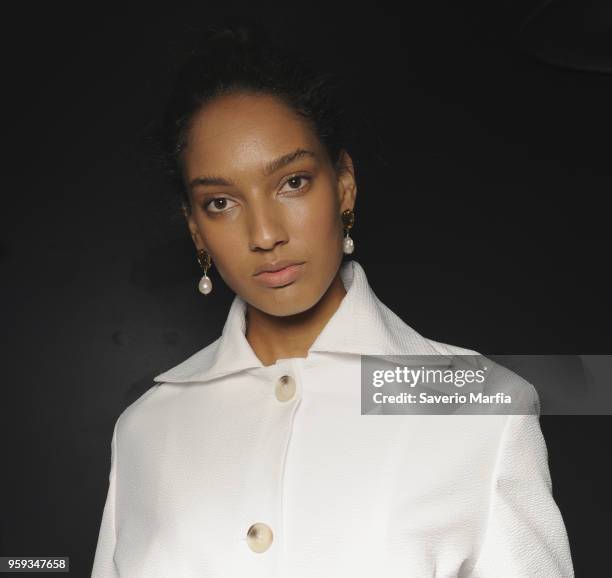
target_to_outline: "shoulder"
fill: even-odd
[[[454,345],[438,342],[428,338],[425,338],[432,347],[440,352],[441,355],[481,355],[479,352]]]
[[[176,365],[170,368],[153,378],[157,382],[176,382],[190,377],[195,373],[201,373],[211,367],[215,359],[218,348],[221,342],[221,337],[218,337],[217,339]]]
[[[155,383],[143,393],[138,398],[123,409],[116,420],[115,427],[115,433],[120,447],[124,447],[125,441],[130,438],[133,433],[141,432],[146,435],[147,431],[154,427],[156,416],[161,412],[160,403],[162,395],[162,384]]]
[[[528,381],[513,371],[485,356],[477,351],[450,344],[439,342],[426,338],[430,345],[442,355],[459,356],[473,356],[473,362],[475,367],[486,369],[487,375],[483,392],[492,395],[499,391],[511,395],[512,399],[517,400],[517,406],[539,416],[541,412],[539,395],[535,387]]]
[[[123,409],[116,421],[117,436],[125,438],[129,434],[146,434],[159,427],[167,418],[168,410],[174,399],[181,395],[183,388],[180,383],[173,383],[173,380],[179,382],[182,376],[187,376],[196,371],[202,371],[206,369],[212,364],[219,338],[181,362],[153,378],[154,383],[135,400]]]

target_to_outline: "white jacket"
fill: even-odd
[[[93,567],[92,578],[348,578],[469,577],[473,578],[566,577],[574,576],[568,540],[562,517],[553,498],[545,444],[537,415],[361,415],[360,354],[473,354],[477,353],[426,339],[413,330],[376,297],[360,264],[354,260],[342,264],[341,274],[347,294],[304,358],[285,358],[264,367],[245,338],[245,301],[235,296],[220,338],[178,365],[154,378],[157,383],[123,411],[116,422],[112,439],[110,481]],[[538,401],[535,389],[527,383],[524,394]]]

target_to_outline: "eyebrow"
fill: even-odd
[[[267,163],[264,167],[263,172],[265,176],[269,175],[297,160],[305,157],[316,158],[315,152],[308,150],[299,148],[294,151],[281,156]],[[235,183],[230,179],[218,176],[207,175],[197,177],[191,181],[189,185],[192,189],[199,186],[233,186]]]

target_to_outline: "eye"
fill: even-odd
[[[305,181],[309,182],[313,179],[309,176],[301,175],[294,175],[285,181],[285,185],[290,185],[289,191],[291,192],[303,190],[307,185],[297,186],[293,186],[300,182]]]
[[[224,212],[228,210],[227,206],[227,201],[234,202],[225,197],[213,197],[205,202],[204,207],[205,210],[211,213],[220,213]],[[209,210],[209,206],[212,205],[218,210]]]

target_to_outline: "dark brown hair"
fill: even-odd
[[[192,48],[179,70],[156,135],[162,168],[169,178],[180,201],[189,209],[190,202],[183,178],[181,157],[192,118],[206,103],[219,96],[235,93],[265,94],[275,96],[306,120],[322,144],[332,165],[337,169],[341,150],[346,144],[345,112],[340,106],[338,97],[339,79],[334,73],[318,71],[308,58],[273,40],[265,29],[252,23],[244,23],[230,26],[210,26],[203,35],[199,46]]]

